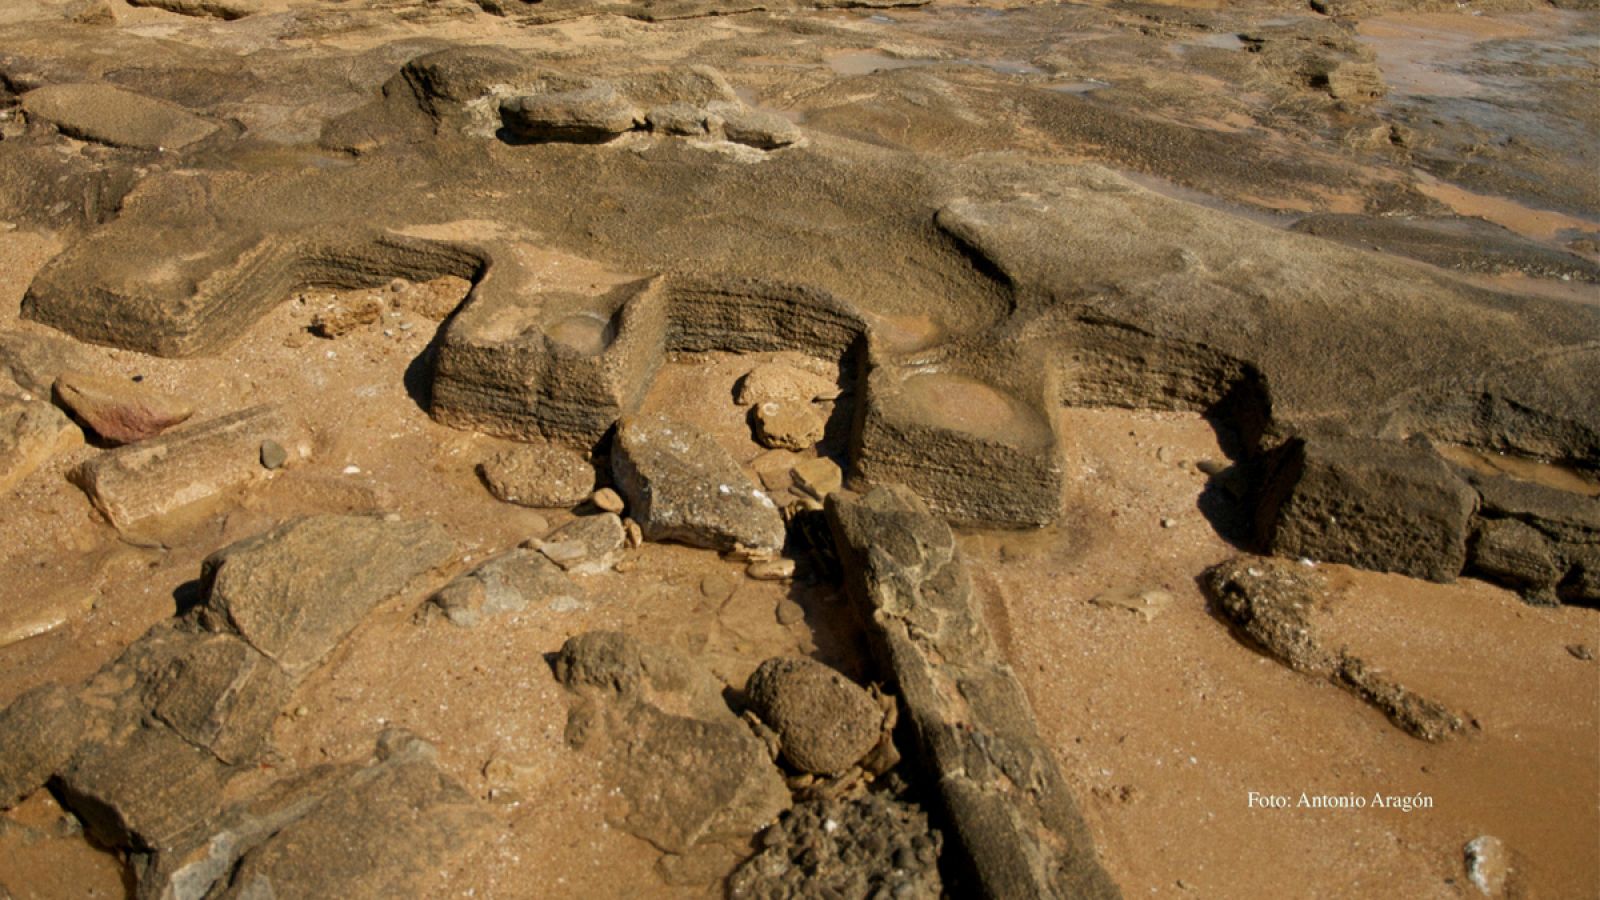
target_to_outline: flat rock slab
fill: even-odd
[[[127,444],[155,436],[188,419],[193,413],[193,407],[179,399],[130,381],[71,370],[58,376],[52,389],[57,400],[102,439],[116,445]]]
[[[862,496],[841,492],[830,495],[826,507],[853,602],[860,606],[879,660],[894,682],[916,738],[918,761],[938,791],[947,814],[954,848],[971,865],[977,890],[991,897],[1120,897],[1120,892],[1096,860],[1092,839],[1049,748],[1040,737],[1022,686],[1004,663],[974,605],[971,583],[949,526],[908,488],[883,485]]]
[[[786,535],[780,511],[770,498],[749,479],[727,451],[714,438],[689,425],[660,416],[643,416],[620,422],[612,455],[613,475],[647,541],[674,541],[724,551],[739,548],[775,552],[781,549]]]
[[[83,443],[83,434],[63,413],[45,401],[0,400],[0,492],[8,491],[50,458]]]
[[[582,593],[557,565],[534,549],[515,549],[494,558],[473,570],[454,579],[431,598],[430,602],[441,610],[454,625],[470,628],[499,615],[518,612],[535,603],[542,603],[548,608],[579,605]]]
[[[297,446],[297,430],[277,407],[257,406],[186,427],[96,456],[75,469],[71,477],[84,489],[94,504],[119,531],[154,520],[266,476],[261,460],[261,445],[268,439],[287,447]]]
[[[506,129],[519,138],[534,141],[560,141],[586,143],[606,141],[632,129],[644,121],[644,115],[609,83],[601,83],[583,89],[513,97],[501,102],[500,113]]]
[[[155,699],[152,713],[191,743],[204,747],[229,764],[239,764],[253,757],[262,745],[295,683],[277,664],[240,639],[226,633],[200,636],[184,655],[173,661],[150,686]]]
[[[411,736],[387,733],[379,741],[379,761],[358,771],[326,793],[308,813],[282,828],[242,858],[220,897],[243,899],[271,897],[419,897],[437,871],[447,867],[452,856],[488,837],[492,820],[485,809],[435,763],[436,751],[428,744]]]
[[[567,640],[555,662],[556,677],[576,695],[567,726],[568,745],[597,757],[626,804],[613,824],[671,854],[728,840],[744,844],[789,805],[789,793],[766,745],[722,700],[719,681],[691,661],[669,650],[644,644],[616,632],[590,632]]]
[[[204,139],[217,131],[219,126],[172,103],[104,84],[61,84],[40,87],[23,95],[22,104],[29,117],[50,121],[64,133],[76,138],[116,146],[148,150],[180,149]]]
[[[291,672],[305,671],[320,662],[357,623],[378,604],[397,595],[417,576],[447,562],[455,548],[441,527],[428,522],[390,521],[373,517],[330,515],[294,519],[270,531],[220,550],[205,561],[202,575],[207,594],[201,617],[211,630],[231,632]]]

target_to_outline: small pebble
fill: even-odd
[[[260,462],[263,467],[270,470],[280,469],[287,461],[288,455],[286,450],[280,444],[275,441],[269,439],[262,442],[260,449]]]
[[[1566,645],[1567,652],[1575,658],[1582,661],[1591,661],[1595,658],[1592,649],[1585,644],[1579,643]]]
[[[1160,523],[1162,528],[1166,528],[1169,529],[1175,527],[1177,523],[1173,518],[1163,518]]]
[[[786,599],[778,603],[776,609],[776,620],[781,625],[787,626],[803,621],[805,613],[804,608],[794,601]]]
[[[1200,472],[1209,476],[1216,476],[1221,474],[1228,469],[1227,463],[1210,459],[1205,459],[1197,462],[1196,467]]]
[[[599,509],[605,512],[621,514],[625,507],[624,501],[616,491],[610,488],[602,488],[594,492],[590,499],[592,504]]]

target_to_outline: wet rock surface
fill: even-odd
[[[546,1],[98,0],[0,11],[0,611],[0,892],[197,897],[706,893],[766,896],[1109,895],[1171,888],[1209,896],[1441,891],[1441,871],[1480,890],[1576,896],[1595,882],[1582,798],[1593,793],[1592,607],[1600,604],[1600,414],[1592,12],[1509,0],[1463,10],[1414,2],[884,7]],[[1411,779],[1441,797],[1427,817],[1251,818],[1234,799],[1272,780],[1343,792]],[[1215,437],[1180,455],[1130,443],[1149,416],[1185,416]],[[1216,615],[1310,680],[1270,667],[1209,622],[1194,576],[1238,550],[1270,552],[1202,575]],[[1325,678],[1428,742],[1470,734],[1445,750],[1403,739],[1362,704],[1325,701]],[[1242,867],[1217,849],[1244,845],[1295,865]],[[1090,449],[1127,425],[1127,458],[1095,459]],[[1505,456],[1502,476],[1463,466],[1459,453]]]

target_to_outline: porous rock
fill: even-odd
[[[290,672],[303,671],[317,664],[375,606],[401,592],[413,578],[447,561],[455,547],[439,526],[421,521],[392,521],[366,516],[325,515],[297,518],[263,534],[237,542],[209,556],[204,563],[202,578],[207,595],[201,617],[211,630],[231,632]]]
[[[1441,582],[1453,581],[1467,563],[1467,541],[1478,500],[1476,493],[1430,449],[1380,440],[1316,437],[1290,441],[1274,455],[1257,516],[1263,544],[1275,555],[1341,563],[1379,571],[1395,572]]]
[[[57,400],[102,439],[114,445],[126,444],[152,437],[188,419],[193,413],[193,407],[179,399],[129,381],[74,371],[57,376],[53,389]]]
[[[620,422],[612,455],[613,475],[646,539],[654,541],[670,540],[725,551],[741,547],[753,550],[778,551],[784,543],[784,524],[774,502],[752,482],[717,440],[689,425],[656,415],[630,418]]]
[[[804,657],[777,657],[764,661],[749,678],[745,688],[749,707],[779,736],[782,758],[801,772],[830,776],[841,774],[861,760],[879,742],[884,718],[883,710],[868,692],[828,666]]]
[[[875,792],[856,798],[816,798],[796,805],[758,837],[759,852],[737,868],[728,880],[728,896],[756,900],[794,900],[825,896],[860,897],[935,898],[945,895],[937,864],[943,842],[941,833],[931,827],[926,813],[918,805]]]
[[[528,507],[568,507],[580,503],[594,491],[595,470],[583,454],[568,447],[555,444],[537,443],[517,445],[503,450],[480,464],[479,472],[492,494],[500,500]]]

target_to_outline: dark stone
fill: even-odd
[[[1096,859],[1091,836],[1048,747],[1040,737],[1022,687],[997,650],[974,605],[970,580],[949,527],[904,486],[879,486],[861,497],[840,491],[828,496],[826,510],[840,550],[847,588],[869,630],[878,659],[892,677],[916,740],[916,758],[943,803],[958,864],[971,869],[975,888],[988,896],[1119,897],[1120,892]]]
[[[329,515],[294,519],[266,533],[240,541],[211,555],[204,563],[202,576],[207,596],[201,618],[213,631],[230,631],[293,674],[317,665],[374,606],[402,592],[413,578],[447,561],[455,549],[440,527],[427,522],[389,521],[376,517]]]
[[[745,687],[749,707],[779,736],[782,758],[802,772],[831,776],[841,774],[865,757],[878,743],[884,721],[884,711],[869,693],[826,665],[804,657],[778,657],[764,661],[750,677]]]
[[[1263,544],[1275,555],[1340,563],[1378,571],[1396,572],[1440,582],[1453,581],[1466,565],[1468,536],[1478,496],[1452,469],[1428,449],[1379,440],[1316,437],[1293,440],[1277,451],[1271,463],[1257,521]]]

